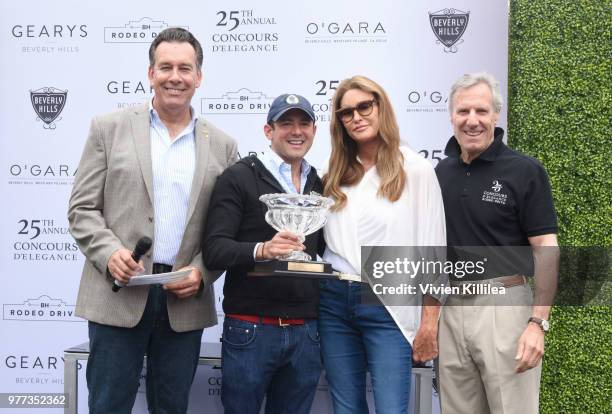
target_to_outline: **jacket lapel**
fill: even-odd
[[[286,191],[282,186],[267,168],[260,159],[253,155],[252,164],[261,180],[265,182],[276,189],[280,193],[285,193]]]
[[[140,166],[143,178],[151,203],[153,203],[152,170],[151,150],[150,129],[150,117],[148,109],[148,103],[135,108],[135,116],[131,119],[132,129],[132,138],[133,136],[137,156]]]
[[[187,219],[187,223],[195,211],[195,207],[206,178],[210,152],[210,145],[209,130],[204,120],[198,118],[195,128],[195,138],[196,160],[195,168],[189,200],[189,205]]]
[[[311,169],[307,177],[306,183],[304,189],[304,194],[309,194],[313,191],[318,193],[322,193],[321,185],[319,185],[320,179],[316,170],[315,167],[311,166]]]

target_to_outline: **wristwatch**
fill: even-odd
[[[543,332],[547,333],[550,329],[550,325],[548,321],[544,319],[542,319],[538,318],[533,316],[528,319],[528,323],[533,322],[540,326]]]

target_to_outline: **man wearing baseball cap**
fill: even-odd
[[[320,231],[309,235],[302,244],[297,236],[287,231],[276,232],[264,219],[266,209],[259,196],[270,193],[307,194],[313,191],[322,194],[322,185],[316,170],[303,158],[312,145],[316,130],[314,113],[308,99],[296,94],[283,94],[272,102],[263,130],[271,145],[261,157],[251,156],[244,158],[221,174],[213,191],[203,238],[204,261],[208,269],[226,270],[223,306],[225,314],[222,342],[222,402],[226,413],[259,413],[263,401],[266,396],[266,413],[308,413],[313,400],[321,370],[318,329],[317,324],[318,284],[316,280],[292,278],[260,278],[247,276],[257,261],[271,259],[295,250],[304,250],[313,257],[323,251],[323,237]]]

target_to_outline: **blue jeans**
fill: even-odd
[[[308,320],[304,325],[278,326],[257,324],[226,317],[224,322],[222,352],[222,389],[221,398],[226,414],[258,414],[265,395],[266,397],[266,414],[308,414],[313,401],[321,370],[319,339],[316,319]]]
[[[112,414],[131,413],[139,386],[139,380],[143,365],[143,356],[147,354],[147,371],[146,382],[147,400],[149,412],[157,414],[186,413],[190,389],[198,362],[202,330],[177,333],[170,328],[167,311],[166,293],[159,285],[151,286],[145,310],[140,322],[134,328],[122,328],[89,322],[90,352],[87,365],[86,374],[89,396],[89,414]]]
[[[377,413],[406,413],[408,409],[412,363],[412,348],[384,306],[370,305],[361,305],[361,290],[365,285],[336,280],[324,280],[320,285],[319,326],[324,367],[332,398],[335,414],[368,414],[366,395],[366,372],[370,372],[374,395],[374,400]]]

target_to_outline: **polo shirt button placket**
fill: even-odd
[[[465,185],[462,192],[464,196],[467,195],[467,189],[469,185],[468,180],[468,178],[466,178],[464,182],[465,184]],[[471,174],[470,169],[470,164],[467,164],[465,167],[466,174],[465,172],[466,177],[470,177]]]

